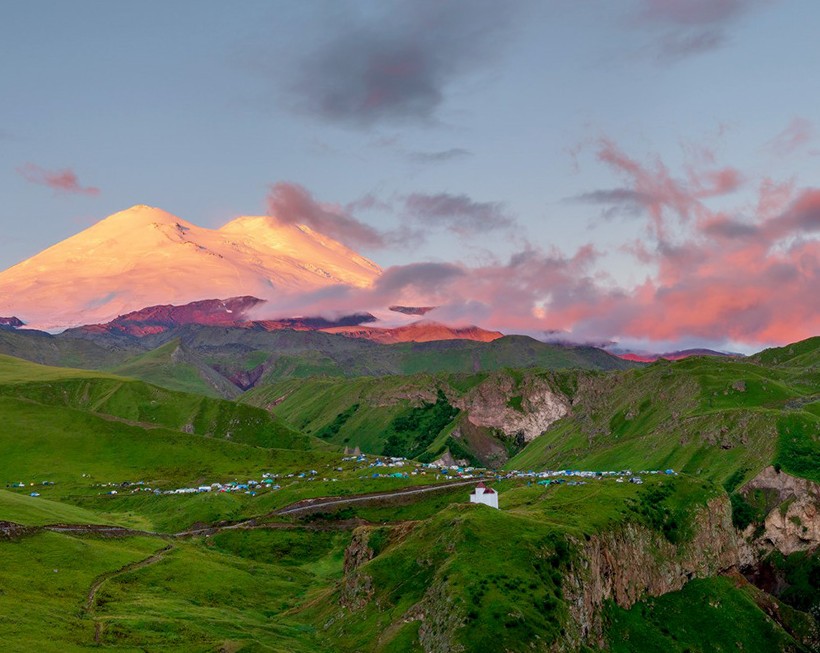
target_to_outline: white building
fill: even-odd
[[[470,495],[470,502],[484,504],[496,509],[499,509],[498,500],[498,493],[491,488],[486,487],[481,481]]]

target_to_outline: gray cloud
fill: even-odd
[[[416,151],[407,153],[407,158],[412,161],[420,163],[437,163],[472,156],[472,152],[461,148],[452,148],[447,150],[432,152],[426,152]]]
[[[352,247],[384,247],[386,243],[385,236],[374,228],[358,220],[341,207],[317,202],[306,189],[296,184],[280,182],[271,186],[268,198],[269,213],[277,221],[288,224],[303,224],[343,243]]]
[[[411,287],[422,292],[433,293],[438,291],[456,278],[463,276],[465,272],[463,268],[453,264],[429,262],[423,262],[388,268],[376,282],[377,293],[391,293]]]
[[[786,212],[774,221],[778,231],[782,230],[788,233],[805,233],[820,232],[820,189],[810,188],[803,191],[795,200]]]
[[[441,227],[462,235],[468,235],[512,226],[515,221],[506,213],[502,204],[495,202],[476,202],[467,196],[442,193],[432,195],[415,193],[404,198],[404,210],[406,215],[426,225]]]
[[[719,218],[708,222],[700,229],[705,235],[729,239],[738,238],[745,238],[757,236],[761,230],[755,225],[742,222],[738,220],[725,218]]]
[[[606,206],[602,213],[603,218],[612,219],[621,215],[632,217],[638,217],[644,212],[646,208],[658,200],[651,195],[630,188],[616,188],[612,189],[602,189],[588,192],[567,198],[567,201],[589,204]]]
[[[305,39],[308,44],[319,44],[315,49],[296,53],[291,78],[284,83],[289,93],[296,95],[296,108],[328,121],[361,127],[368,127],[380,122],[430,121],[443,102],[451,84],[460,77],[477,72],[493,57],[514,12],[514,5],[486,0],[474,0],[468,3],[451,0],[394,1],[380,4],[377,14],[335,16],[328,39]]]
[[[643,21],[676,26],[692,26],[699,27],[721,25],[735,19],[756,5],[762,4],[761,0],[643,0],[640,15]]]
[[[662,61],[671,62],[718,49],[726,43],[726,36],[723,31],[714,29],[703,30],[671,32],[663,36],[657,43],[657,58]]]
[[[73,170],[69,168],[58,170],[48,170],[32,163],[27,163],[16,170],[27,182],[48,187],[58,194],[71,194],[95,196],[100,194],[99,188],[81,185],[77,175]]]
[[[754,9],[770,2],[772,0],[643,0],[635,18],[638,24],[662,32],[652,45],[657,60],[663,62],[672,62],[718,49],[724,46],[729,40],[729,30],[732,24]]]

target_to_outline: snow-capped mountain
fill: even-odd
[[[32,328],[58,330],[83,324],[105,323],[125,313],[158,304],[183,304],[207,298],[249,295],[265,299],[281,293],[310,291],[336,283],[368,288],[381,273],[380,267],[338,242],[302,225],[283,225],[268,217],[240,217],[217,229],[201,228],[158,208],[139,205],[110,216],[87,229],[0,273],[0,315],[15,315]]]

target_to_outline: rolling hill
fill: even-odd
[[[230,328],[185,326],[170,339],[130,357],[119,373],[51,367],[0,355],[0,478],[7,482],[0,496],[0,610],[0,634],[8,650],[83,651],[102,647],[114,650],[351,651],[670,651],[723,650],[812,652],[819,644],[817,619],[820,530],[814,529],[820,497],[820,418],[817,377],[820,340],[806,341],[744,359],[691,358],[611,371],[596,370],[597,350],[545,349],[526,340],[386,346],[313,332],[257,332],[242,347]],[[266,377],[237,402],[164,388],[123,376],[126,369],[193,389],[210,388],[208,375],[233,354],[247,363],[271,338],[297,352],[324,345],[328,359],[357,371],[350,357],[387,350],[410,374]],[[356,444],[377,453],[387,450],[427,460],[442,454],[505,467],[500,471],[474,470],[449,483],[439,469],[408,461],[387,470],[373,456],[351,457],[339,449]],[[479,362],[488,368],[533,352],[555,362],[586,362],[588,369],[505,368],[475,372],[462,369],[477,349]],[[261,477],[274,471],[277,489],[166,494],[172,488]],[[608,475],[542,477],[526,472],[557,467],[605,471],[630,467],[643,478],[639,485]],[[467,502],[467,493],[476,473],[499,492],[501,511]],[[421,372],[402,359],[405,351],[430,352]],[[292,504],[320,507],[294,514],[281,510]],[[651,474],[638,471],[670,466],[677,474]],[[432,491],[401,496],[390,493],[422,488]]]
[[[341,377],[401,375],[425,372],[483,372],[511,367],[574,368],[607,370],[628,369],[637,365],[592,347],[549,344],[524,336],[506,336],[488,341],[456,339],[426,342],[404,342],[389,344],[314,330],[248,328],[233,326],[213,326],[188,323],[154,330],[139,336],[124,332],[81,328],[54,334],[25,329],[0,332],[0,352],[44,364],[120,372],[177,390],[188,390],[231,398],[250,388],[291,378],[305,378],[317,375]]]

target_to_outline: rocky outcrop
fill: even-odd
[[[545,378],[533,375],[525,377],[519,383],[506,373],[493,374],[463,397],[458,397],[452,401],[454,406],[467,412],[467,418],[472,425],[487,427],[499,430],[508,437],[520,439],[521,444],[528,443],[540,435],[555,422],[565,416],[569,411],[569,402],[565,396],[555,391]]]
[[[505,443],[499,440],[497,430],[482,426],[474,425],[466,416],[459,420],[451,433],[453,440],[465,448],[486,467],[496,469],[501,467],[509,460],[509,450]]]
[[[351,542],[345,551],[344,564],[343,568],[344,572],[340,596],[340,605],[353,611],[361,609],[370,601],[374,593],[372,581],[372,577],[361,571],[359,568],[374,557],[374,550],[368,545],[372,529],[368,527],[360,527],[354,530]]]
[[[820,543],[820,512],[817,502],[807,497],[803,497],[785,506],[785,512],[780,509],[774,510],[766,517],[764,538],[767,543],[785,555],[817,547]]]
[[[449,451],[449,450],[444,452],[442,456],[432,462],[433,465],[441,467],[449,467],[453,465],[464,466],[468,465],[468,461],[463,459],[455,459]]]
[[[0,317],[0,328],[8,328],[15,329],[24,326],[24,322],[23,322],[18,318],[13,316],[11,317]]]
[[[744,535],[750,540],[754,547],[765,551],[776,550],[785,555],[801,551],[814,549],[820,546],[820,484],[790,475],[769,466],[740,489],[740,493],[746,496],[755,491],[762,491],[772,496],[773,502],[777,504],[766,516],[763,524],[764,528],[762,533],[757,532],[755,525],[750,525]]]
[[[0,540],[7,539],[16,539],[25,535],[27,535],[38,530],[36,527],[31,527],[8,521],[0,521]]]
[[[344,335],[348,337],[361,338],[384,344],[392,344],[410,342],[422,343],[426,342],[456,340],[468,340],[482,342],[491,342],[503,337],[502,333],[495,331],[489,331],[476,326],[460,327],[451,327],[447,325],[429,321],[420,321],[408,325],[392,328],[381,327],[347,326],[330,327],[321,329],[327,333]]]
[[[425,593],[421,601],[414,606],[404,617],[404,621],[420,621],[419,632],[419,641],[425,653],[457,653],[465,650],[465,647],[456,641],[455,635],[458,630],[463,627],[466,620],[463,608],[459,607],[454,601],[453,592],[448,590],[447,581],[439,581],[432,584]]]
[[[224,299],[207,299],[180,305],[161,305],[151,306],[119,316],[108,323],[88,325],[68,330],[80,334],[105,333],[130,336],[139,338],[166,332],[185,325],[215,326],[246,329],[262,329],[266,331],[276,331],[286,329],[314,331],[338,327],[352,327],[377,320],[371,313],[356,313],[331,320],[321,317],[306,317],[271,320],[253,320],[251,314],[265,304],[265,300],[250,296],[241,296]]]
[[[691,540],[679,546],[672,545],[661,534],[636,524],[627,524],[617,530],[600,533],[578,544],[580,550],[564,579],[562,587],[571,615],[561,650],[576,650],[583,644],[606,647],[601,610],[608,599],[626,609],[647,596],[657,596],[680,589],[691,579],[712,576],[737,566],[739,561],[739,541],[731,520],[731,508],[726,496],[711,499],[694,520],[694,534]]]

